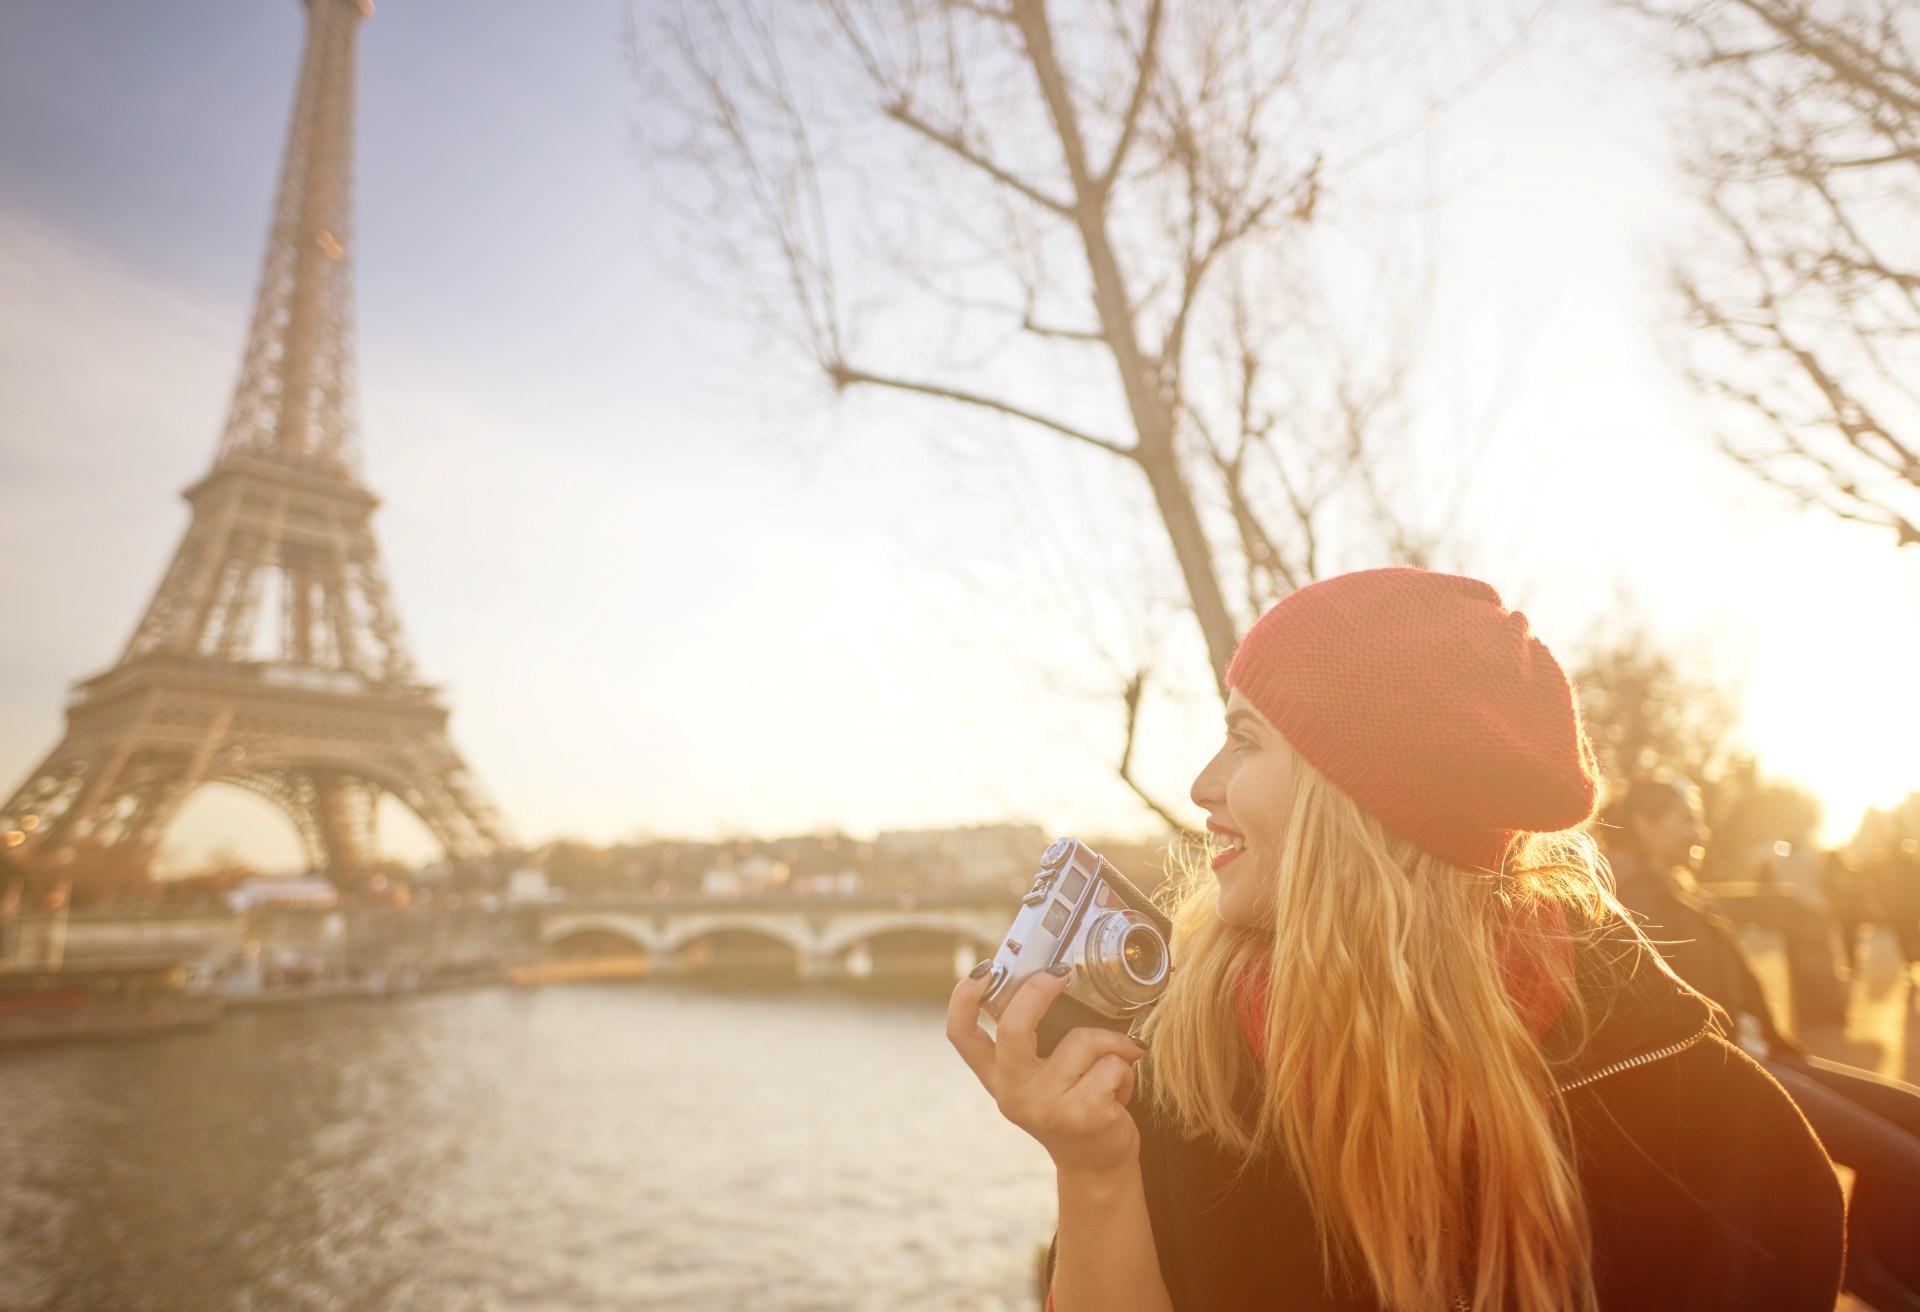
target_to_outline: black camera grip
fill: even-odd
[[[1043,1058],[1051,1054],[1070,1031],[1077,1028],[1090,1027],[1125,1033],[1131,1029],[1132,1018],[1115,1018],[1097,1011],[1069,995],[1059,996],[1035,1027],[1037,1051]]]

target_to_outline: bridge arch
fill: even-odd
[[[956,941],[977,945],[985,955],[999,942],[1011,918],[990,920],[986,917],[929,911],[841,917],[827,927],[814,947],[821,956],[838,956],[859,943],[894,935],[921,933],[941,935]]]
[[[702,932],[680,936],[673,951],[673,969],[685,975],[742,976],[798,980],[805,977],[811,957],[805,945],[761,922],[711,924]]]
[[[546,938],[543,942],[549,957],[593,959],[630,958],[648,959],[653,955],[648,946],[621,928],[605,926],[581,926],[557,937]]]
[[[604,941],[625,940],[649,955],[662,950],[650,924],[644,918],[613,914],[585,913],[555,916],[547,919],[541,924],[539,937],[542,945],[551,951],[565,941],[599,939]]]
[[[814,950],[815,946],[800,928],[781,918],[744,914],[691,917],[669,925],[659,937],[658,948],[663,953],[681,951],[700,940],[722,935],[758,938],[775,942],[802,956]]]
[[[688,976],[836,979],[933,977],[992,954],[1004,936],[1013,908],[996,900],[921,903],[909,898],[822,898],[640,900],[606,904],[557,904],[540,909],[538,938],[551,954],[562,941],[603,950],[618,943],[604,936],[620,935],[645,950],[649,972],[662,978]]]

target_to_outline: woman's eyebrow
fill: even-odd
[[[1244,709],[1236,709],[1226,715],[1226,724],[1229,729],[1256,727],[1259,723],[1258,717],[1251,712]]]

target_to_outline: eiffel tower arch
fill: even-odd
[[[485,858],[508,844],[502,823],[452,744],[439,691],[418,679],[397,620],[370,522],[379,500],[363,485],[357,453],[352,323],[352,158],[356,40],[371,0],[305,0],[308,26],[272,223],[240,378],[213,467],[185,493],[192,521],[127,647],[114,667],[73,687],[64,737],[0,810],[0,848],[31,867],[148,869],[166,829],[188,797],[205,783],[226,782],[263,795],[288,815],[303,840],[310,868],[351,876],[372,858],[375,806],[390,793],[420,817],[455,863]]]

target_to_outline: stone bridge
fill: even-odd
[[[1019,909],[1016,895],[997,892],[914,895],[790,895],[726,898],[677,898],[554,904],[535,909],[538,940],[550,956],[644,956],[652,973],[672,974],[732,968],[794,974],[804,979],[938,971],[991,954]]]

